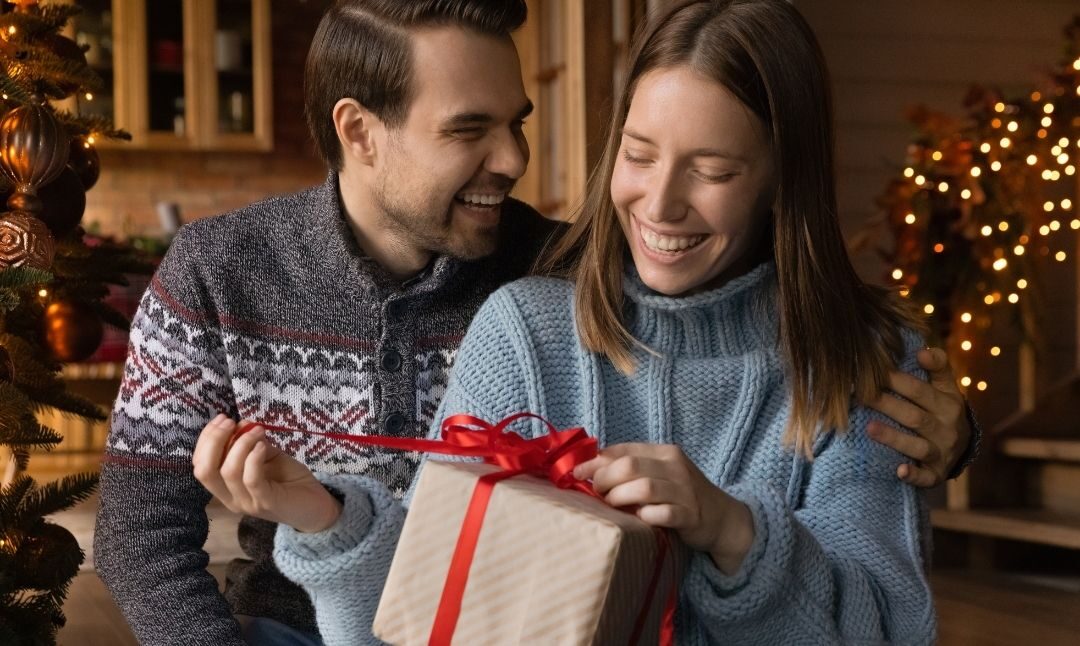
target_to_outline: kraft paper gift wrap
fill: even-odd
[[[652,579],[658,550],[656,531],[631,514],[613,508],[581,492],[560,489],[550,482],[526,474],[500,481],[495,485],[480,533],[452,643],[456,645],[548,644],[628,644]],[[478,477],[500,469],[492,465],[430,460],[424,465],[374,620],[374,636],[394,645],[427,644],[464,517]],[[673,538],[638,644],[656,644],[666,601],[689,555]]]

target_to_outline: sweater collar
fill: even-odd
[[[337,171],[330,171],[325,182],[315,190],[307,225],[302,233],[307,252],[316,258],[329,279],[343,286],[345,290],[355,297],[374,296],[381,299],[394,292],[424,293],[434,291],[449,282],[459,269],[461,262],[447,255],[436,256],[420,274],[403,282],[394,279],[388,272],[361,249],[350,227],[342,205]]]
[[[629,263],[624,279],[624,292],[627,298],[627,320],[631,333],[646,345],[667,355],[695,357],[723,356],[776,348],[779,330],[775,267],[770,260],[716,289],[684,297],[671,297],[653,291],[643,283],[633,266]]]

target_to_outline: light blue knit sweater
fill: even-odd
[[[713,482],[750,507],[757,537],[739,572],[725,577],[704,553],[695,554],[683,582],[676,620],[677,644],[931,644],[935,638],[935,617],[926,571],[928,525],[921,493],[895,478],[901,455],[869,439],[864,428],[877,413],[853,406],[850,431],[822,436],[810,464],[781,443],[791,404],[778,347],[774,266],[766,264],[716,290],[684,298],[668,298],[650,291],[632,274],[626,280],[630,331],[659,355],[638,351],[639,369],[629,378],[581,346],[574,330],[572,285],[560,280],[530,278],[495,291],[474,320],[461,347],[432,434],[447,415],[466,412],[494,421],[519,411],[537,412],[561,428],[582,425],[605,445],[628,442],[677,444]],[[273,556],[284,574],[309,590],[326,644],[372,643],[371,624],[406,511],[381,484],[365,478],[341,475],[319,477],[345,495],[344,513],[336,526],[317,534],[302,534],[280,525]],[[909,333],[901,369],[920,375],[914,356],[922,341]]]

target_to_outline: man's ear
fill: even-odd
[[[370,166],[374,164],[378,154],[379,133],[385,130],[385,126],[379,118],[353,98],[343,98],[336,103],[332,112],[332,117],[344,157],[351,157],[361,164]]]

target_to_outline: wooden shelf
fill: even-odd
[[[943,510],[931,511],[931,524],[938,529],[1061,547],[1080,550],[1080,516],[1034,509]]]
[[[1015,437],[1002,440],[999,451],[1009,457],[1067,462],[1080,462],[1080,440],[1021,437]]]

